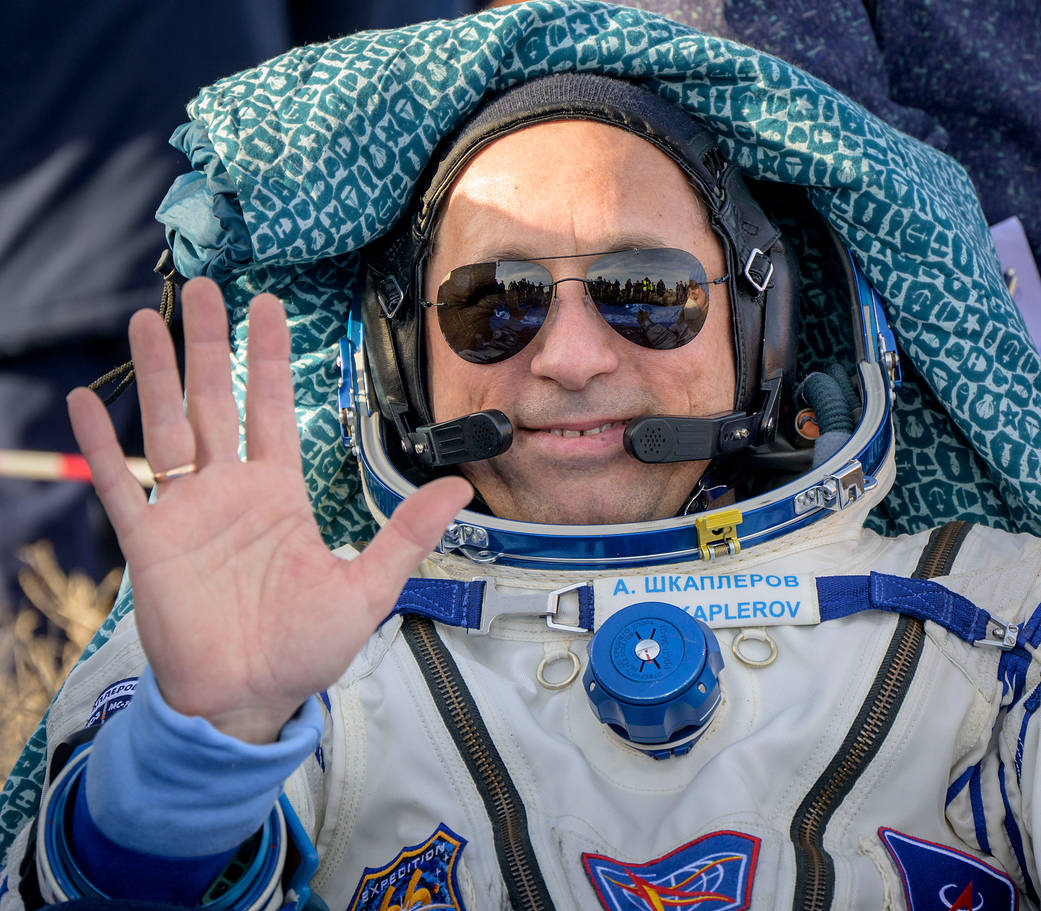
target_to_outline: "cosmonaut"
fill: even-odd
[[[1010,908],[1036,903],[1035,796],[1039,670],[1032,658],[1041,597],[1039,540],[961,523],[890,540],[862,525],[894,480],[892,398],[900,367],[882,303],[832,230],[792,193],[746,184],[703,123],[635,83],[596,75],[560,75],[521,83],[491,99],[441,146],[406,216],[366,251],[366,279],[341,346],[340,417],[381,533],[358,555],[334,565],[308,518],[284,367],[287,344],[275,301],[258,297],[251,312],[246,462],[239,462],[219,294],[204,282],[186,286],[187,411],[159,320],[137,317],[131,328],[157,503],[136,497],[95,399],[73,395],[72,420],[128,556],[138,606],[107,644],[74,672],[48,723],[57,737],[38,823],[13,845],[1,908],[96,895],[173,901],[216,909],[309,908]],[[797,361],[800,261],[811,241],[830,283],[837,368],[808,373]]]

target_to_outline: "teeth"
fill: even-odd
[[[567,438],[583,436],[587,436],[599,434],[613,427],[617,426],[622,422],[610,422],[584,431],[568,430],[552,428],[547,431],[554,435]]]

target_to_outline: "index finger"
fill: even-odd
[[[290,337],[285,312],[279,299],[270,294],[261,294],[254,298],[250,305],[247,349],[246,432],[247,460],[269,459],[283,465],[297,467],[301,464],[299,432],[297,428],[292,377],[289,364],[290,354]]]

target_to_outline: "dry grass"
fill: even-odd
[[[0,784],[4,780],[56,691],[111,608],[120,582],[121,570],[113,570],[97,587],[87,575],[79,573],[66,574],[59,565],[49,542],[38,542],[23,549],[18,555],[24,566],[19,573],[19,583],[26,597],[13,621],[0,625],[0,693],[4,694],[0,704]]]

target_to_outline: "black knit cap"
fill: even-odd
[[[425,237],[438,206],[467,162],[496,139],[522,128],[540,123],[570,119],[600,122],[632,132],[659,148],[677,162],[687,173],[696,172],[700,184],[715,189],[715,177],[701,159],[715,147],[715,139],[682,110],[660,96],[626,81],[585,73],[566,73],[521,84],[492,99],[481,107],[440,147],[441,155],[415,210],[414,230]]]
[[[708,210],[710,224],[722,243],[727,263],[737,375],[734,409],[747,410],[755,406],[766,375],[782,374],[789,384],[793,371],[796,310],[795,266],[777,231],[750,193],[737,168],[726,158],[711,132],[682,109],[652,91],[622,79],[587,73],[564,73],[539,78],[507,89],[484,103],[438,146],[407,214],[390,233],[367,249],[368,276],[363,309],[367,350],[381,413],[395,424],[400,434],[430,420],[421,342],[421,308],[422,276],[441,204],[465,165],[486,146],[508,133],[541,123],[564,120],[590,120],[623,129],[651,143],[674,161],[687,176]],[[770,327],[763,324],[767,306],[772,313]]]

